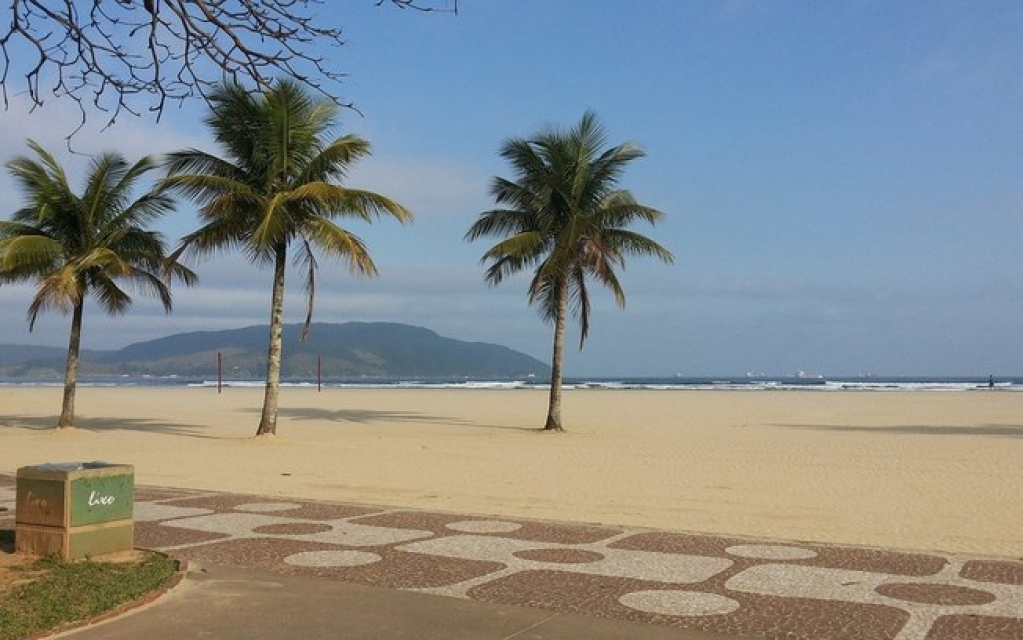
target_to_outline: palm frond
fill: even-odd
[[[156,297],[161,303],[166,313],[172,312],[172,297],[170,289],[165,281],[159,276],[159,272],[135,267],[130,274],[130,280],[132,284],[139,292],[152,297]]]
[[[55,308],[65,313],[71,310],[73,306],[84,298],[86,291],[86,287],[83,276],[75,269],[74,265],[68,264],[48,274],[39,280],[36,291],[28,310],[28,316],[31,332],[39,313],[48,309]]]
[[[496,209],[481,213],[477,220],[473,223],[465,235],[466,240],[473,241],[486,236],[501,236],[519,233],[533,229],[537,226],[527,212],[513,209]]]
[[[345,261],[348,267],[349,274],[363,276],[375,276],[378,272],[367,247],[359,237],[324,218],[317,218],[310,221],[306,231],[306,236],[309,240],[310,244],[316,247],[328,257]]]
[[[167,282],[181,282],[184,286],[189,287],[196,286],[199,282],[199,276],[191,269],[175,261],[168,259],[165,260],[161,270],[163,277]]]
[[[497,284],[506,277],[532,265],[543,259],[547,240],[542,233],[535,231],[527,231],[507,238],[499,242],[486,251],[482,257],[480,262],[495,261],[486,274],[486,280],[492,284]]]
[[[94,295],[107,312],[122,313],[131,305],[131,298],[118,287],[116,280],[140,280],[142,289],[168,303],[168,294],[151,280],[163,265],[165,254],[163,239],[158,233],[146,231],[143,227],[173,209],[173,201],[158,190],[135,195],[141,179],[156,166],[151,157],[144,157],[132,164],[116,153],[104,153],[91,157],[81,194],[76,194],[69,185],[66,174],[55,157],[32,140],[27,144],[36,157],[19,157],[7,163],[7,168],[24,194],[27,205],[17,211],[13,220],[0,225],[0,281],[36,279],[38,287],[28,310],[29,325],[33,328],[39,313],[52,308],[66,312],[83,304],[87,296]],[[188,271],[179,271],[187,280]]]
[[[620,307],[626,299],[616,272],[624,267],[624,255],[650,255],[671,263],[672,253],[649,238],[625,228],[636,220],[656,224],[664,213],[636,202],[631,193],[617,185],[629,163],[646,155],[640,147],[628,142],[604,150],[607,134],[592,111],[587,111],[576,125],[567,131],[550,127],[527,139],[508,139],[501,145],[500,156],[511,164],[514,178],[494,177],[489,191],[500,208],[481,213],[464,236],[470,242],[486,236],[504,238],[485,252],[480,261],[487,266],[485,277],[490,284],[498,284],[507,276],[535,264],[535,269],[528,291],[530,305],[536,305],[545,321],[557,322],[563,293],[568,296],[569,311],[579,319],[581,330],[580,349],[589,333],[591,305],[587,281],[590,277],[611,291]]]
[[[63,249],[59,242],[45,235],[35,234],[12,235],[0,242],[0,282],[15,282],[42,275],[57,268],[64,256]],[[19,230],[32,229],[23,227]],[[14,227],[14,222],[8,224]]]
[[[245,244],[245,237],[239,232],[239,228],[228,219],[215,219],[183,237],[177,247],[168,258],[172,263],[177,261],[184,255],[196,258],[208,257],[217,255],[221,252],[240,247]]]
[[[605,194],[595,205],[597,215],[601,219],[599,223],[602,227],[625,227],[636,221],[641,221],[654,225],[663,219],[664,213],[654,208],[637,203],[631,192],[625,190],[617,190]]]
[[[528,303],[532,306],[536,306],[541,317],[544,321],[551,324],[555,323],[559,312],[559,304],[561,287],[565,286],[563,281],[543,276],[543,271],[542,267],[535,272],[528,290]]]
[[[241,181],[245,175],[244,170],[230,161],[201,150],[192,148],[167,154],[163,165],[168,178],[183,175],[198,175],[215,176],[226,179]]]
[[[226,150],[231,157],[241,160],[253,157],[260,138],[259,133],[264,121],[262,100],[258,94],[254,94],[244,87],[236,83],[226,83],[211,93],[208,99],[211,109],[205,120],[208,129],[212,132],[217,143]]]
[[[127,172],[127,162],[116,153],[105,153],[92,158],[84,192],[81,196],[86,224],[82,226],[86,232],[105,228],[110,215],[121,212],[126,206],[130,193],[118,187]]]
[[[569,277],[570,299],[569,305],[575,318],[579,319],[580,327],[579,351],[583,348],[585,341],[589,335],[591,306],[590,298],[587,290],[585,274],[586,270],[580,265],[576,265]]]
[[[605,231],[603,240],[619,254],[637,256],[648,256],[657,258],[666,264],[674,264],[674,255],[669,250],[647,236],[638,233],[627,229],[614,229]]]
[[[104,272],[97,272],[91,275],[89,285],[95,298],[99,303],[104,312],[110,315],[121,315],[127,312],[132,303],[132,298],[118,286],[114,279]]]
[[[299,182],[327,181],[340,181],[347,177],[348,168],[357,160],[370,155],[371,151],[369,142],[356,135],[348,134],[329,143],[314,156],[310,158],[303,173],[299,178]]]
[[[96,247],[86,254],[79,257],[75,260],[75,267],[83,273],[101,272],[112,278],[129,276],[131,272],[131,265],[124,257],[107,247]]]
[[[307,297],[307,311],[305,320],[300,333],[300,341],[304,341],[308,335],[309,327],[311,326],[315,299],[316,277],[318,266],[312,247],[308,239],[302,237],[300,249],[296,256],[296,261],[299,266],[305,267],[306,274],[305,283],[305,290]]]
[[[261,195],[247,183],[237,179],[237,176],[224,176],[217,174],[191,173],[193,174],[179,174],[167,177],[161,182],[161,189],[170,191],[192,200],[202,208],[201,213],[209,215],[205,210],[210,203],[220,198],[238,199],[246,197],[255,202]]]
[[[358,189],[344,188],[337,199],[331,199],[328,203],[334,215],[349,216],[360,218],[366,220],[387,216],[403,224],[413,221],[413,214],[402,205],[387,197],[374,192]],[[323,215],[329,216],[331,213],[324,211]]]

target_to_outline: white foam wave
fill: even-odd
[[[636,378],[596,379],[574,378],[566,380],[563,386],[565,390],[619,391],[623,390],[682,391],[801,391],[824,392],[962,392],[976,391],[1023,392],[1023,378],[1017,377],[996,381],[990,387],[987,379],[915,378],[853,378],[809,381],[795,378],[759,379],[675,378]],[[437,389],[504,390],[526,389],[549,390],[549,383],[535,379],[509,379],[497,380],[475,379],[327,379],[318,384],[315,380],[284,380],[281,387],[304,389]],[[88,387],[134,387],[179,386],[206,388],[263,388],[263,380],[247,379],[225,381],[164,378],[104,378],[81,380],[78,385]],[[64,383],[56,378],[34,379],[0,378],[0,387],[60,387]]]

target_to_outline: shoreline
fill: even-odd
[[[84,387],[77,393],[78,428],[67,434],[50,429],[59,411],[60,387],[0,387],[0,472],[14,474],[17,467],[52,462],[99,460],[135,464],[137,484],[199,489],[694,532],[1017,558],[1023,556],[1023,517],[1023,395],[1012,393],[911,392],[889,391],[756,393],[722,390],[676,393],[650,390],[570,389],[564,396],[565,434],[539,434],[546,408],[546,389],[447,389],[283,388],[277,438],[253,440],[262,398],[262,389],[199,387]]]
[[[613,376],[567,377],[564,381],[564,389],[688,391],[809,391],[822,392],[941,391],[996,391],[1023,392],[1023,376],[882,376],[872,375],[824,377],[803,375],[785,376],[744,375],[738,376],[703,376],[689,377],[677,374],[673,376]],[[286,378],[281,381],[281,388],[364,389],[481,389],[486,390],[549,389],[549,379],[530,376],[508,377],[354,376],[326,376],[321,378],[311,377]],[[202,375],[125,375],[78,376],[78,386],[83,388],[100,387],[135,388],[169,387],[180,388],[263,388],[263,378],[225,378],[220,380]],[[63,386],[63,376],[0,376],[0,388],[23,388]]]

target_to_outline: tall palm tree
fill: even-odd
[[[172,200],[158,191],[149,191],[132,200],[137,182],[157,165],[147,156],[130,166],[119,154],[107,153],[92,158],[82,195],[78,195],[70,188],[65,171],[55,158],[34,141],[27,142],[37,157],[18,156],[6,165],[25,195],[26,205],[14,213],[11,220],[0,222],[0,283],[33,280],[39,284],[27,313],[31,331],[40,312],[53,307],[72,315],[65,375],[62,411],[57,426],[61,428],[74,426],[74,402],[85,299],[92,295],[108,315],[126,313],[133,300],[118,284],[124,280],[138,291],[156,296],[169,313],[172,303],[168,283],[162,280],[166,252],[162,235],[145,227],[175,207]],[[177,264],[169,271],[171,277],[192,285],[196,276],[188,269]]]
[[[368,221],[386,213],[401,222],[412,220],[409,211],[389,198],[372,192],[344,187],[340,183],[352,162],[371,153],[368,141],[350,134],[333,140],[327,137],[338,109],[330,99],[312,99],[295,80],[281,80],[263,94],[255,94],[236,84],[223,85],[210,99],[211,111],[205,121],[225,155],[217,156],[194,148],[170,154],[164,186],[198,203],[203,226],[184,237],[172,257],[175,261],[186,250],[200,257],[227,248],[240,248],[253,263],[272,265],[273,273],[265,397],[256,435],[276,434],[282,347],[282,320],[286,264],[291,244],[297,245],[297,263],[305,266],[308,301],[304,336],[312,317],[317,263],[315,248],[328,257],[344,260],[352,274],[375,275],[377,270],[364,243],[355,235],[337,225],[333,220],[342,215]]]
[[[496,286],[507,276],[535,266],[529,289],[529,304],[537,304],[544,320],[555,324],[549,406],[544,430],[562,430],[561,405],[565,324],[569,310],[580,320],[580,350],[589,334],[590,298],[586,279],[591,278],[611,290],[620,309],[625,307],[625,295],[614,269],[625,265],[625,255],[650,255],[670,264],[674,256],[654,240],[626,228],[637,219],[654,224],[664,216],[660,211],[638,203],[629,191],[617,188],[626,164],[646,154],[635,145],[626,143],[602,151],[607,136],[592,112],[586,112],[577,126],[566,132],[555,129],[544,130],[532,139],[510,139],[502,147],[500,155],[511,163],[517,179],[494,178],[490,191],[501,208],[483,212],[465,235],[470,242],[489,235],[504,238],[484,253],[481,263],[489,263],[485,277],[488,283]]]

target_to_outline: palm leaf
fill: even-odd
[[[404,223],[412,218],[409,211],[386,196],[340,185],[352,162],[369,154],[369,143],[353,134],[330,140],[327,135],[338,110],[329,100],[311,97],[296,81],[283,79],[261,94],[253,94],[236,84],[225,84],[210,96],[211,112],[206,120],[219,148],[218,155],[189,148],[169,155],[165,166],[167,174],[160,188],[192,200],[200,207],[201,226],[184,237],[165,265],[167,272],[177,267],[181,256],[202,257],[222,251],[240,249],[251,262],[274,264],[270,353],[267,372],[267,393],[258,433],[276,431],[276,390],[279,384],[280,322],[286,261],[290,243],[299,243],[295,260],[304,267],[307,298],[305,328],[312,322],[318,266],[317,253],[347,262],[350,272],[374,276],[376,268],[360,238],[330,222],[344,216],[368,221],[386,215]]]
[[[557,322],[562,293],[567,293],[570,311],[579,321],[581,330],[580,349],[589,333],[591,305],[587,282],[589,277],[611,291],[620,308],[625,304],[625,294],[616,272],[624,267],[624,255],[652,256],[671,264],[672,254],[654,241],[625,227],[638,220],[654,224],[664,216],[659,210],[637,203],[631,193],[616,186],[629,164],[645,155],[642,149],[629,142],[605,149],[607,135],[594,113],[587,111],[576,125],[568,130],[546,128],[530,139],[509,139],[501,145],[500,156],[511,164],[514,178],[494,177],[489,191],[500,208],[481,213],[464,236],[470,242],[486,236],[502,238],[482,255],[481,262],[486,265],[485,281],[496,285],[509,275],[531,267],[535,268],[528,290],[529,304],[538,306],[544,320]]]

